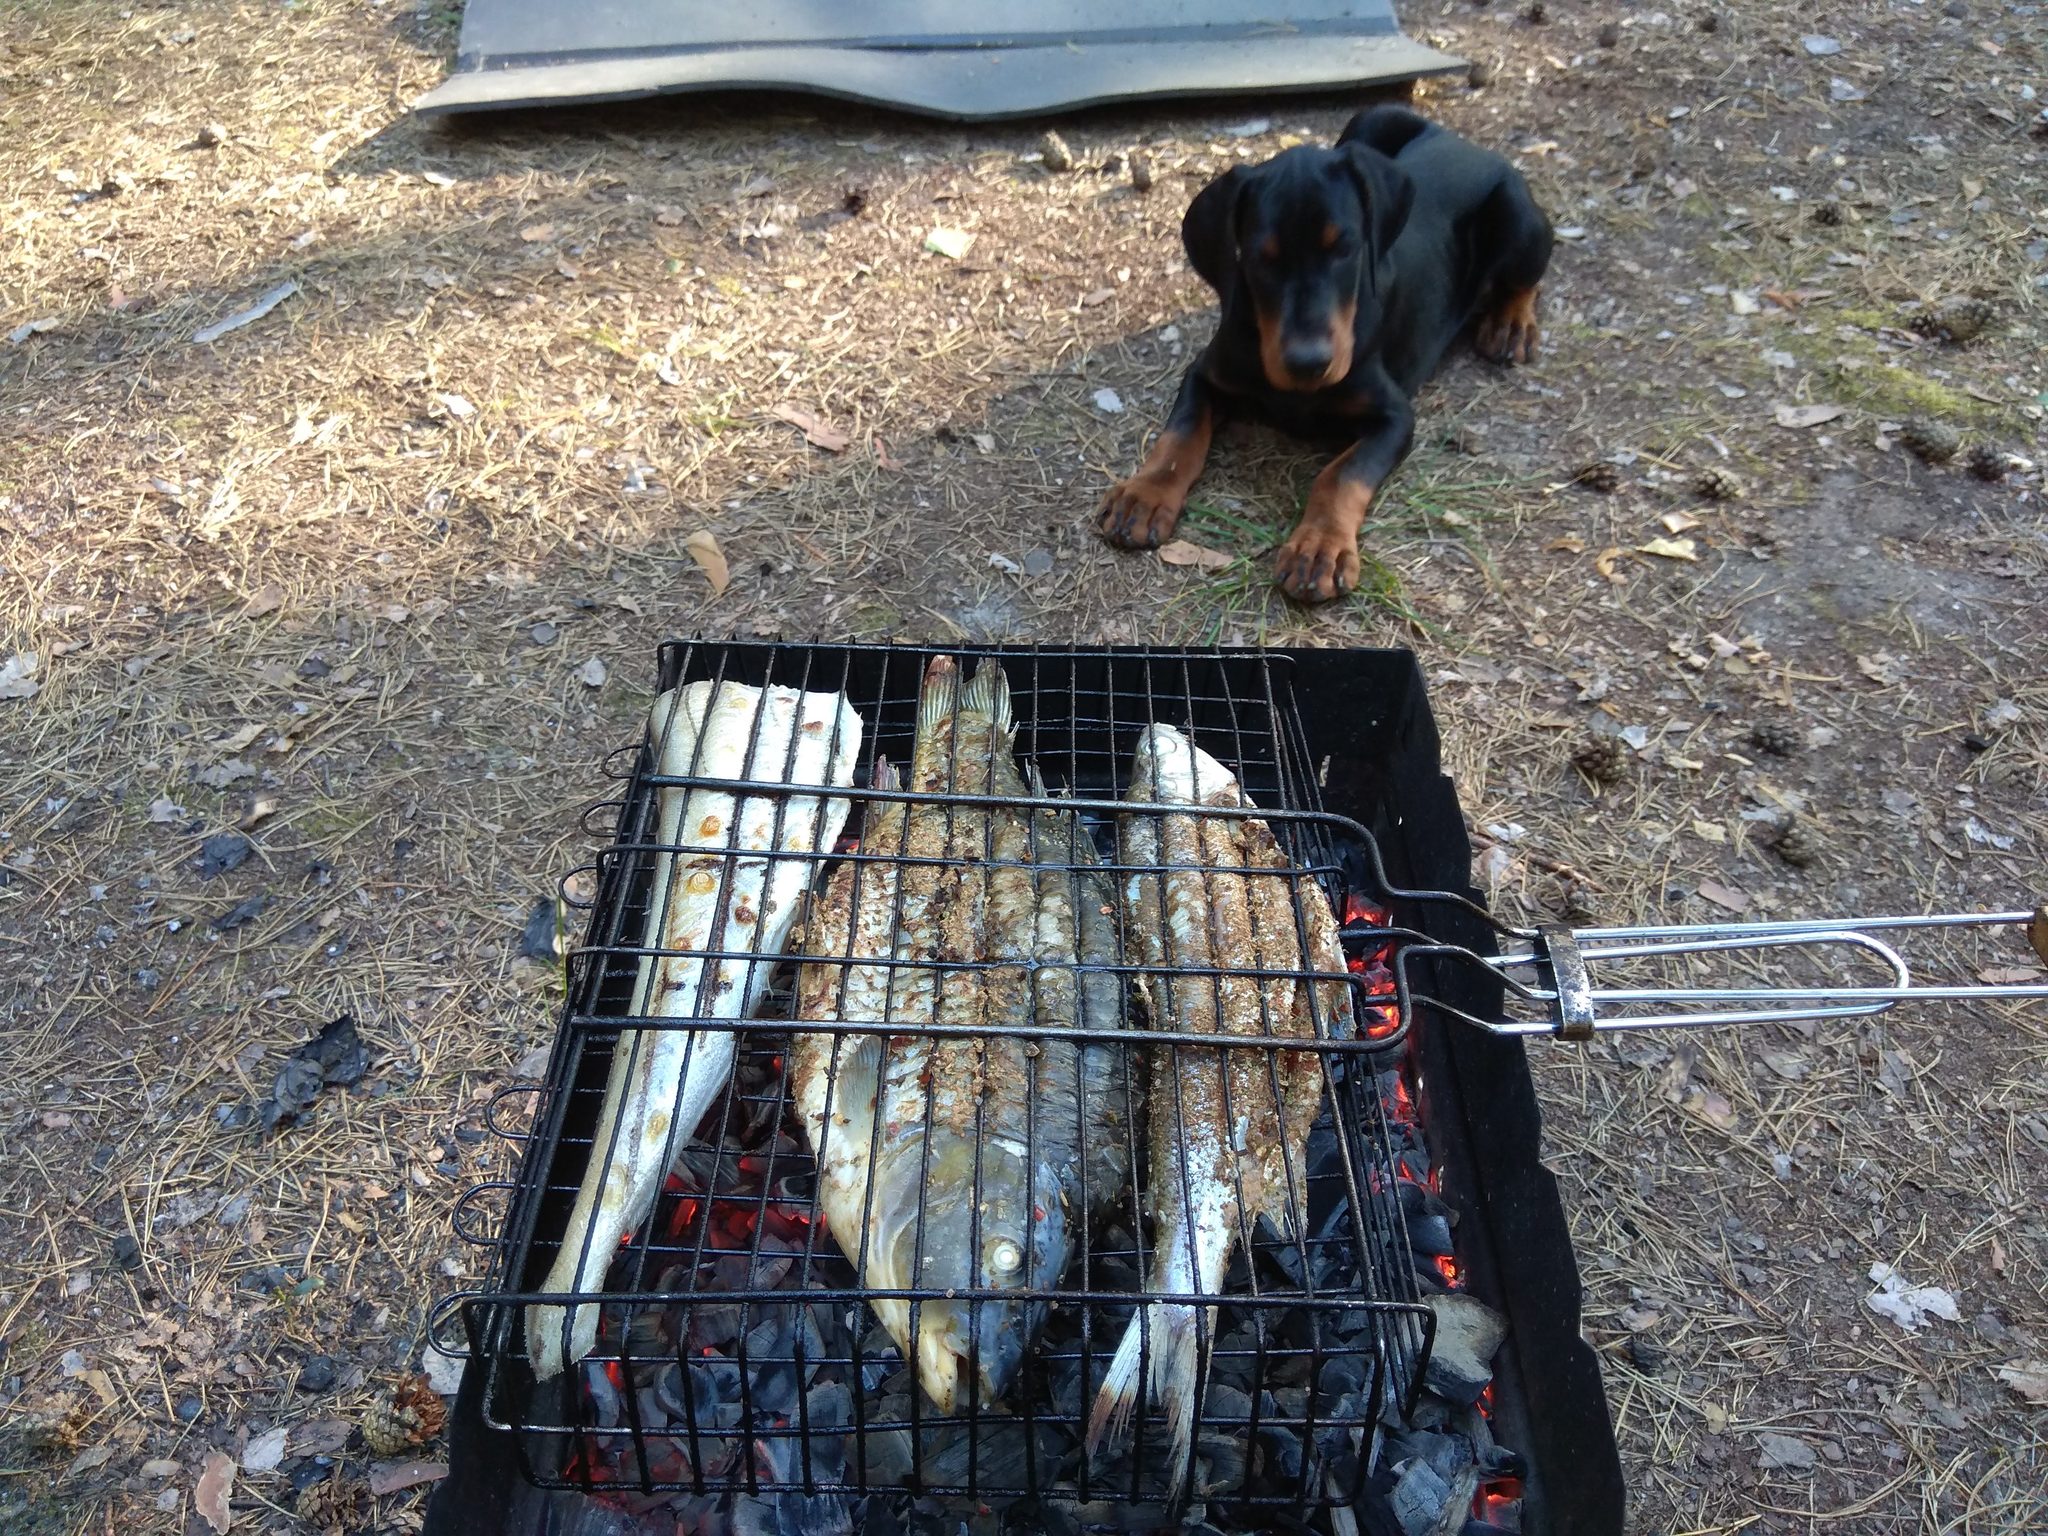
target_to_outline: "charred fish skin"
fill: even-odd
[[[792,927],[803,892],[838,838],[851,804],[845,797],[775,791],[735,792],[671,785],[658,788],[653,898],[642,948],[678,952],[641,956],[630,1011],[641,1017],[737,1019],[753,1012]],[[614,1048],[594,1145],[556,1259],[538,1290],[578,1294],[599,1291],[620,1242],[650,1212],[674,1154],[725,1087],[737,1048],[729,1029],[624,1030]],[[842,694],[698,681],[661,694],[649,714],[649,736],[658,773],[665,778],[746,779],[814,791],[850,789],[863,729],[861,718]],[[527,1348],[537,1379],[548,1380],[595,1347],[600,1307],[541,1304],[527,1310]],[[729,951],[745,958],[708,960],[703,952]]]
[[[1144,979],[1156,1028],[1261,1041],[1345,1033],[1349,1004],[1336,922],[1318,886],[1296,873],[1262,818],[1199,814],[1203,811],[1252,809],[1232,773],[1178,731],[1155,724],[1140,735],[1125,803],[1188,807],[1189,812],[1131,809],[1118,817],[1128,958],[1151,973]],[[1231,1254],[1261,1216],[1285,1234],[1300,1231],[1308,1134],[1321,1109],[1325,1075],[1317,1052],[1168,1045],[1150,1052],[1148,1209],[1155,1225],[1149,1291],[1221,1297]],[[1139,1401],[1141,1361],[1150,1367],[1142,1391],[1160,1406],[1167,1429],[1168,1498],[1179,1498],[1191,1450],[1202,1357],[1215,1321],[1213,1306],[1153,1301],[1134,1318],[1113,1357],[1090,1416],[1088,1448],[1123,1440]],[[1259,978],[1258,970],[1329,972],[1329,981]],[[1220,969],[1221,975],[1185,975],[1189,967]]]
[[[899,980],[882,1008],[862,1019],[853,1010],[877,1005],[877,988],[850,980],[836,991],[821,972],[861,968],[813,963],[799,983],[800,1013],[818,1022],[865,1023],[873,1034],[847,1035],[834,1063],[819,1031],[798,1047],[800,1113],[820,1163],[829,1226],[871,1290],[1046,1290],[1058,1285],[1073,1249],[1085,1148],[1090,1187],[1119,1176],[1102,1146],[1128,1140],[1117,1099],[1107,1091],[1082,1092],[1082,1052],[1073,1040],[986,1034],[987,1027],[1071,1028],[1082,1015],[1116,1029],[1122,1012],[1098,983],[1077,984],[1075,969],[1083,955],[1115,961],[1106,887],[1065,864],[1087,839],[1069,815],[1001,804],[1029,794],[1012,757],[1015,730],[1009,686],[1000,664],[986,661],[964,686],[952,658],[938,657],[926,673],[906,788],[933,800],[914,800],[885,848],[911,860],[873,880],[850,917],[833,914],[808,952],[823,958],[845,935],[864,959],[887,937]],[[1008,1389],[1045,1315],[1043,1298],[974,1300],[938,1296],[921,1301],[877,1296],[871,1304],[942,1412],[993,1402]],[[963,1033],[944,1037],[892,1034],[894,1024],[946,1024]],[[828,1096],[850,1103],[844,1125],[824,1112]],[[828,899],[851,902],[853,892],[835,876]],[[998,804],[961,804],[947,796],[991,796]]]

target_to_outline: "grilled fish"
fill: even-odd
[[[1269,1039],[1346,1033],[1350,1007],[1336,921],[1318,885],[1296,874],[1263,819],[1127,809],[1118,816],[1119,858],[1129,963],[1148,968],[1143,983],[1153,1027],[1218,1036]],[[1220,1295],[1232,1251],[1261,1215],[1286,1235],[1302,1231],[1308,1134],[1322,1103],[1325,1076],[1317,1052],[1165,1045],[1150,1052],[1148,1207],[1155,1225],[1148,1289],[1156,1293]],[[1214,1326],[1214,1306],[1152,1301],[1128,1326],[1094,1403],[1088,1433],[1089,1450],[1123,1438],[1137,1403],[1141,1359],[1149,1359],[1149,1397],[1161,1406],[1168,1431],[1169,1500],[1177,1498],[1189,1463],[1201,1358]],[[1125,805],[1251,808],[1234,775],[1177,730],[1154,724],[1139,739]],[[1331,972],[1328,982],[1228,974],[1246,970]],[[1217,967],[1223,975],[1185,975],[1188,967]]]
[[[655,856],[646,947],[685,953],[641,956],[631,1008],[636,1016],[711,1019],[744,1017],[753,1011],[786,942],[802,895],[839,835],[851,805],[845,798],[770,792],[744,794],[669,785],[658,790],[658,841],[666,850]],[[674,1155],[725,1087],[737,1048],[730,1030],[625,1030],[616,1044],[592,1151],[557,1258],[540,1289],[561,1292],[598,1291],[623,1236],[648,1216]],[[862,732],[862,719],[841,694],[699,681],[657,697],[648,726],[662,776],[767,781],[807,788],[850,788]],[[528,1350],[536,1376],[544,1381],[585,1356],[595,1344],[600,1308],[535,1305],[527,1317]],[[760,956],[707,961],[703,951]],[[774,848],[811,857],[758,857]]]
[[[1078,818],[1056,809],[947,802],[871,801],[861,830],[860,858],[840,864],[807,925],[797,996],[800,1019],[849,1027],[798,1034],[790,1066],[798,1111],[820,1165],[820,1202],[833,1235],[871,1290],[1051,1290],[1065,1271],[1086,1206],[1114,1199],[1129,1177],[1126,1071],[1117,1042],[982,1035],[942,1038],[896,1032],[903,1025],[1123,1028],[1122,985],[1116,972],[1076,969],[1118,961],[1111,891]],[[908,773],[878,767],[874,786],[933,796],[1032,794],[1015,767],[1010,689],[1000,665],[986,661],[963,688],[956,663],[942,655],[927,670]],[[996,1401],[1008,1388],[1046,1314],[1043,1301],[875,1298],[872,1306],[942,1412]]]

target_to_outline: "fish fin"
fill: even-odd
[[[1009,733],[1013,726],[1013,712],[1009,681],[1003,668],[995,660],[983,660],[960,696],[959,705],[962,712],[983,716],[991,721],[999,732]]]
[[[1166,1470],[1168,1482],[1166,1499],[1169,1507],[1178,1503],[1184,1484],[1192,1447],[1200,1371],[1201,1310],[1185,1304],[1164,1303],[1153,1306],[1157,1322],[1151,1373],[1152,1397],[1159,1403],[1168,1431]]]
[[[1092,1407],[1085,1442],[1088,1455],[1092,1458],[1102,1445],[1120,1446],[1126,1438],[1131,1420],[1136,1409],[1145,1328],[1139,1316],[1133,1316],[1107,1370]]]
[[[1186,1477],[1186,1469],[1192,1447],[1200,1365],[1201,1309],[1186,1304],[1159,1302],[1149,1305],[1142,1320],[1134,1317],[1112,1359],[1092,1407],[1085,1444],[1091,1457],[1101,1445],[1119,1446],[1126,1440],[1137,1406],[1140,1365],[1146,1331],[1151,1335],[1149,1396],[1160,1404],[1168,1432],[1165,1467],[1168,1481],[1167,1503],[1177,1502]]]
[[[922,741],[943,726],[960,709],[960,681],[958,665],[951,656],[941,655],[934,658],[926,670],[921,691],[916,726],[916,736]]]
[[[870,785],[872,789],[888,792],[899,791],[902,787],[901,776],[894,765],[885,757],[877,757],[870,775]]]

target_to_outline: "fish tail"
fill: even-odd
[[[1092,1458],[1104,1443],[1119,1447],[1126,1437],[1131,1419],[1136,1409],[1144,1332],[1140,1319],[1134,1316],[1127,1328],[1110,1364],[1092,1407],[1085,1442],[1087,1453]]]
[[[1192,1447],[1200,1367],[1198,1308],[1182,1304],[1155,1304],[1154,1343],[1151,1374],[1151,1395],[1159,1403],[1169,1434],[1166,1464],[1168,1505],[1176,1504],[1184,1484]]]
[[[973,677],[960,695],[959,708],[964,713],[980,716],[990,720],[999,732],[1009,733],[1013,726],[1013,712],[1010,687],[1006,672],[995,660],[985,660],[979,664]]]
[[[1200,1308],[1182,1303],[1158,1302],[1148,1305],[1142,1318],[1134,1317],[1111,1361],[1093,1405],[1085,1444],[1091,1457],[1103,1445],[1118,1447],[1126,1440],[1138,1403],[1140,1365],[1147,1333],[1151,1339],[1149,1397],[1160,1405],[1168,1433],[1166,1460],[1169,1504],[1179,1497],[1192,1445],[1200,1367]]]

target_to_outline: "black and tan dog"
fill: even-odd
[[[1358,538],[1372,498],[1409,449],[1414,431],[1413,395],[1468,326],[1481,353],[1494,360],[1528,362],[1539,344],[1535,300],[1552,248],[1552,228],[1512,165],[1403,108],[1381,106],[1354,116],[1332,148],[1296,146],[1257,166],[1235,168],[1199,192],[1184,218],[1183,239],[1192,266],[1221,296],[1220,327],[1186,374],[1169,418],[1141,468],[1105,496],[1099,523],[1108,539],[1130,547],[1154,547],[1171,536],[1218,425],[1234,415],[1260,421],[1305,438],[1350,444],[1314,481],[1302,519],[1278,555],[1278,581],[1301,601],[1326,601],[1355,587],[1359,572]]]

